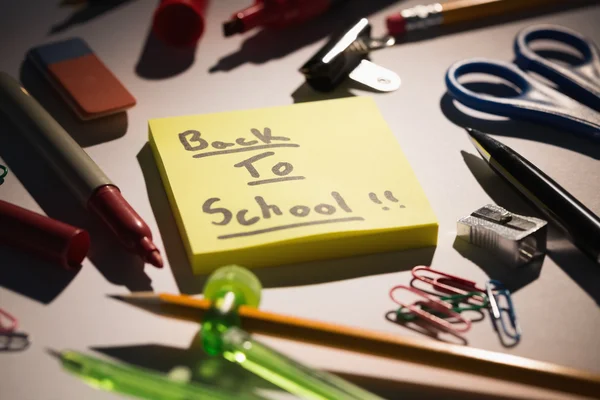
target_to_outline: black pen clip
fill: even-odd
[[[371,62],[368,58],[370,51],[395,45],[395,39],[391,36],[380,39],[371,38],[371,26],[367,18],[363,18],[340,36],[335,37],[326,44],[308,61],[301,67],[300,71],[305,77],[307,82],[313,89],[324,92],[333,90],[338,85],[347,77],[379,91],[388,92],[396,90],[400,85],[400,78],[396,73]]]
[[[5,177],[8,173],[8,168],[0,164],[0,184],[1,186],[4,182],[4,179]]]

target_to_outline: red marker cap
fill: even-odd
[[[78,267],[86,256],[90,246],[90,238],[88,233],[84,230],[33,212],[7,202],[0,200],[0,245],[5,245],[19,249],[60,265],[67,269],[73,269]]]
[[[163,261],[158,249],[152,240],[152,233],[150,229],[144,221],[123,197],[119,189],[113,185],[106,185],[97,189],[96,191],[88,201],[88,209],[102,219],[118,238],[125,248],[134,253],[140,255],[143,260],[159,268],[163,267]]]
[[[168,44],[181,47],[188,46],[193,46],[200,38],[204,32],[205,20],[204,16],[208,0],[162,0],[154,14],[153,21],[153,31],[159,38]]]
[[[386,22],[388,33],[393,36],[399,36],[406,33],[406,19],[400,13],[396,13],[387,17]]]

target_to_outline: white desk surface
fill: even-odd
[[[327,32],[367,10],[376,34],[384,33],[384,17],[394,9],[422,3],[418,1],[354,1],[348,13],[310,23],[305,29],[272,34],[258,31],[226,39],[222,37],[220,24],[233,12],[251,3],[247,0],[211,1],[206,31],[194,53],[168,51],[148,37],[155,1],[132,1],[54,34],[48,33],[73,13],[73,9],[58,8],[57,1],[2,1],[0,16],[0,69],[23,81],[74,135],[148,223],[167,262],[163,269],[144,266],[127,254],[82,211],[64,187],[2,120],[0,135],[0,160],[12,170],[0,190],[1,199],[90,229],[95,243],[80,272],[70,276],[10,249],[0,248],[0,306],[19,318],[21,330],[31,335],[32,346],[24,352],[0,353],[0,398],[8,400],[56,399],[116,399],[122,397],[93,389],[63,371],[46,350],[74,349],[164,370],[196,359],[199,352],[186,351],[197,332],[197,325],[159,317],[107,297],[137,291],[200,293],[205,278],[192,275],[147,142],[147,119],[272,106],[327,97],[311,94],[297,69],[324,43]],[[455,241],[457,219],[490,201],[529,215],[536,214],[478,159],[460,124],[468,124],[489,131],[544,170],[596,213],[600,213],[600,148],[565,132],[525,122],[474,120],[460,111],[445,94],[444,73],[454,61],[476,56],[512,61],[512,42],[518,30],[533,23],[554,23],[573,28],[600,43],[600,6],[592,5],[533,16],[404,44],[373,54],[373,61],[397,72],[403,81],[400,90],[386,95],[341,88],[337,93],[373,96],[415,171],[440,221],[437,248],[257,270],[265,286],[262,309],[405,335],[422,336],[385,320],[384,314],[394,308],[386,293],[392,285],[410,282],[410,268],[423,263],[482,283],[490,276],[503,280],[515,289],[514,299],[524,334],[520,344],[512,348],[502,347],[488,319],[474,324],[466,338],[471,346],[600,372],[599,329],[600,269],[551,229],[548,254],[540,270],[510,270],[485,253]],[[82,37],[138,99],[138,104],[124,115],[86,126],[78,125],[54,94],[21,64],[28,49],[39,44],[75,36]],[[262,338],[275,347],[313,366],[383,380],[368,387],[388,398],[471,398],[457,390],[515,398],[573,398],[564,394],[437,369],[270,338]],[[242,373],[235,379],[250,385],[258,383]]]

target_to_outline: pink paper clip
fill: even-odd
[[[391,299],[400,306],[409,310],[414,314],[436,327],[459,336],[471,328],[471,321],[462,317],[460,314],[452,310],[452,305],[447,302],[433,298],[424,292],[412,287],[399,285],[392,288],[389,293]],[[394,292],[400,290],[406,290],[426,299],[409,305],[400,301],[394,297]],[[454,318],[465,326],[458,328],[454,324],[423,309],[419,305],[423,306],[449,318]]]
[[[415,279],[431,285],[435,289],[443,293],[457,295],[467,295],[471,292],[481,292],[483,296],[472,296],[473,299],[482,304],[486,303],[485,293],[485,289],[478,288],[475,282],[468,280],[423,266],[417,266],[412,269],[412,274]],[[420,271],[425,271],[430,275],[438,275],[434,277],[419,274]]]
[[[0,334],[9,333],[10,333],[14,332],[17,328],[18,322],[16,318],[15,318],[10,314],[2,309],[0,309]],[[3,320],[3,319],[8,320],[9,324],[10,325],[4,325]]]

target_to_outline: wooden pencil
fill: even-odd
[[[587,396],[597,396],[600,392],[600,375],[585,371],[507,354],[429,340],[410,338],[368,330],[263,311],[253,307],[241,306],[239,311],[244,329],[249,332],[336,348],[414,363],[437,367],[575,394]],[[114,297],[148,310],[170,317],[196,322],[201,321],[204,312],[210,308],[210,301],[189,296],[151,293]]]
[[[436,26],[444,26],[475,21],[485,18],[526,11],[532,9],[566,2],[566,0],[453,0],[444,2],[415,6],[390,15],[387,19],[387,25],[389,33],[396,36],[415,30],[427,29]]]

